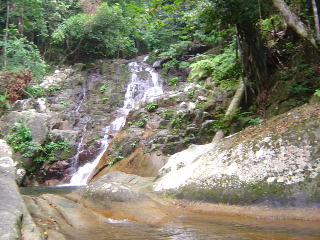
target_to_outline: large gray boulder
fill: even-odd
[[[20,194],[17,186],[15,180],[15,175],[16,173],[14,161],[12,159],[12,152],[4,140],[0,140],[0,194],[1,198],[0,205],[0,240],[15,240],[19,239],[28,240],[38,240],[42,239],[40,234],[27,210],[23,200]]]
[[[10,132],[10,128],[18,121],[24,121],[31,131],[32,132],[33,140],[34,141],[40,144],[42,144],[45,140],[49,132],[52,118],[53,117],[49,114],[43,113],[39,113],[34,110],[30,109],[32,110],[20,111],[22,112],[14,111],[10,112],[4,115],[1,120],[0,124],[1,130],[2,130],[4,134],[8,134]]]
[[[167,164],[161,170],[158,179],[153,188],[158,193],[170,194],[181,198],[213,201],[218,202],[251,204],[256,203],[278,205],[289,205],[299,206],[320,204],[320,104],[316,105],[306,105],[270,120],[256,127],[250,128],[223,140],[217,145],[212,144],[197,146],[192,146],[188,149],[170,157]]]

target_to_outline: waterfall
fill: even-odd
[[[77,172],[73,175],[69,184],[74,186],[86,184],[93,170],[95,169],[104,153],[108,148],[110,136],[115,136],[122,128],[126,124],[126,119],[131,110],[138,108],[141,103],[151,102],[160,97],[163,93],[162,84],[160,83],[160,79],[159,75],[154,68],[153,68],[146,63],[147,58],[146,56],[142,62],[133,62],[129,63],[128,67],[130,72],[130,81],[128,85],[126,90],[124,103],[122,108],[119,108],[116,112],[116,119],[110,123],[110,125],[106,126],[105,131],[104,137],[101,141],[101,147],[100,152],[96,158],[91,162],[86,164],[79,168]]]

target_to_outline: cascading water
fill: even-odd
[[[154,68],[153,68],[146,63],[147,58],[146,56],[142,62],[133,62],[129,63],[129,70],[131,73],[130,81],[127,87],[125,97],[124,103],[123,107],[116,111],[116,118],[110,125],[105,128],[105,132],[104,137],[101,141],[101,149],[99,155],[91,162],[86,164],[78,169],[78,170],[72,177],[69,185],[85,185],[89,178],[91,173],[95,168],[99,162],[104,153],[108,147],[110,136],[115,136],[121,129],[125,125],[127,117],[130,111],[139,107],[140,103],[150,102],[160,97],[163,93],[162,85],[160,81],[159,75]]]

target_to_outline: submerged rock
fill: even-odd
[[[320,148],[320,105],[306,105],[289,113],[279,116],[256,127],[250,128],[223,140],[217,145],[210,144],[198,146],[192,146],[188,149],[170,157],[167,164],[161,169],[159,179],[154,185],[155,191],[174,195],[181,198],[233,203],[266,203],[288,205],[307,205],[320,203],[320,160],[319,156]]]

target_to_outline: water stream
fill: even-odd
[[[96,158],[91,162],[86,164],[79,168],[75,174],[71,178],[69,185],[75,186],[84,185],[86,184],[91,173],[95,168],[99,162],[104,153],[108,147],[109,141],[111,137],[116,135],[122,128],[126,124],[126,119],[131,110],[138,108],[141,103],[153,101],[158,98],[163,94],[162,84],[161,84],[159,75],[156,70],[146,63],[147,57],[146,57],[140,62],[131,62],[128,67],[130,72],[130,81],[128,85],[126,90],[124,104],[122,108],[118,109],[115,113],[116,117],[105,129],[104,137],[101,141],[101,147],[100,152]],[[80,147],[79,151],[81,150],[81,146]],[[78,151],[77,155],[80,153]]]

